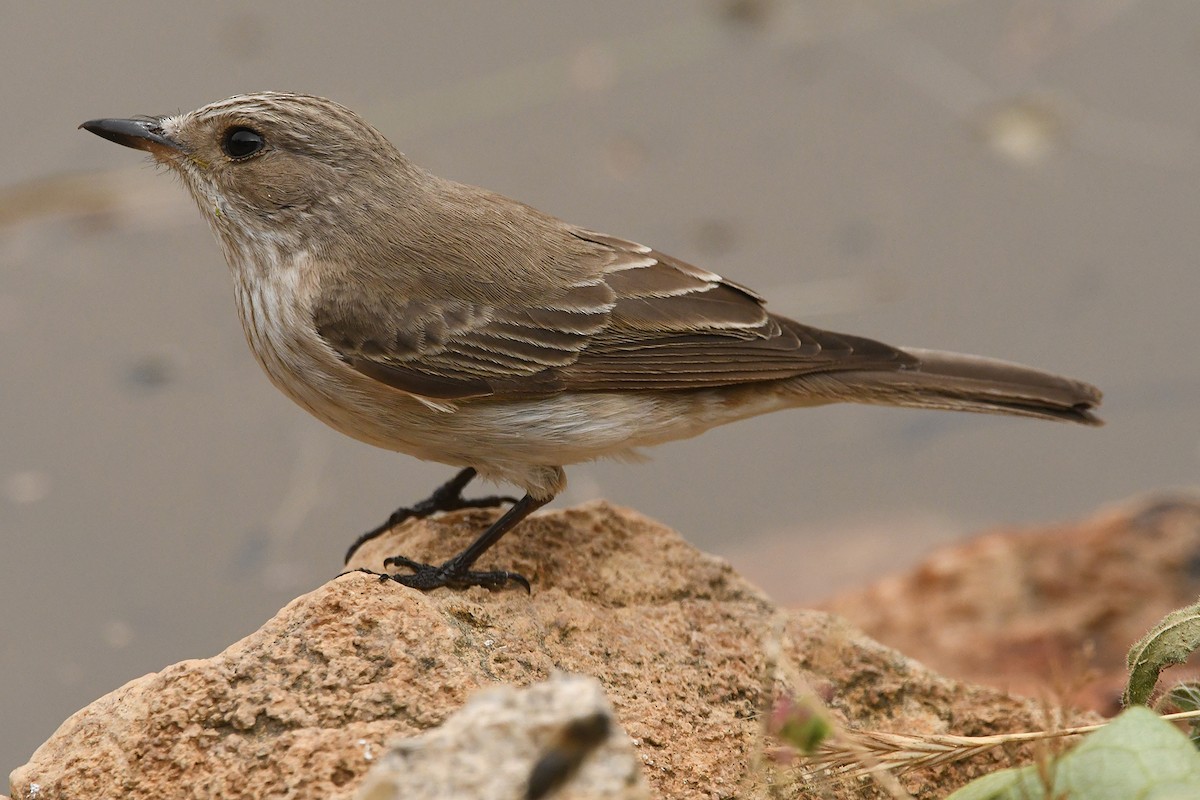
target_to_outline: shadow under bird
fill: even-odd
[[[693,436],[718,425],[780,409],[846,402],[1016,415],[1096,425],[1100,392],[1091,385],[1023,366],[981,357],[903,347],[811,327],[767,311],[764,299],[744,286],[640,244],[581,228],[487,190],[442,179],[416,166],[356,113],[327,99],[301,94],[267,92],[240,95],[179,115],[87,121],[80,127],[117,143],[146,151],[182,178],[219,242],[234,277],[238,311],[251,348],[274,385],[331,427],[365,443],[462,468],[427,500],[394,513],[384,524],[360,537],[350,551],[410,516],[511,502],[512,506],[465,550],[439,565],[398,556],[385,560],[383,568],[402,567],[391,579],[414,588],[525,585],[529,582],[514,571],[474,571],[475,561],[514,526],[565,488],[564,465],[605,457],[631,457],[635,449]],[[466,499],[461,492],[476,475],[521,487],[524,497]]]

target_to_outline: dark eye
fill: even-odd
[[[250,157],[263,149],[265,145],[263,137],[254,130],[243,127],[235,127],[226,132],[222,141],[222,149],[229,157],[236,160]]]

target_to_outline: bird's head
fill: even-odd
[[[356,221],[370,219],[372,207],[403,205],[404,177],[412,167],[384,136],[349,109],[322,97],[279,92],[238,95],[183,114],[127,119],[98,119],[83,123],[82,128],[122,145],[148,151],[154,159],[179,175],[224,244],[238,247],[266,241],[289,248],[309,248],[305,239],[329,230],[335,222],[349,236]]]

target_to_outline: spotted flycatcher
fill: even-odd
[[[331,427],[364,442],[463,469],[429,498],[362,536],[351,550],[409,516],[456,508],[498,504],[508,498],[464,499],[460,492],[475,475],[516,485],[526,494],[462,552],[437,566],[394,556],[383,564],[405,568],[392,579],[420,589],[529,583],[513,571],[473,571],[476,560],[505,533],[565,488],[564,464],[633,455],[635,449],[696,435],[712,427],[779,409],[849,402],[1016,415],[1093,424],[1101,393],[1092,385],[1010,363],[968,355],[895,347],[865,338],[819,330],[767,311],[763,298],[741,285],[645,246],[575,226],[503,196],[434,176],[414,164],[358,115],[326,98],[268,91],[238,96],[174,116],[88,121],[81,127],[120,144],[145,150],[180,176],[216,235],[234,277],[238,309],[250,347],[274,385]]]

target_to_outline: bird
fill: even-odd
[[[1087,383],[993,358],[907,347],[812,327],[768,310],[765,297],[739,283],[645,245],[578,226],[491,191],[436,176],[407,159],[385,136],[344,105],[314,95],[271,91],[237,95],[182,114],[89,120],[79,127],[124,146],[142,150],[181,179],[215,235],[232,274],[239,316],[251,350],[275,387],[323,422],[367,444],[456,467],[460,471],[424,501],[401,509],[357,539],[347,554],[406,519],[452,509],[509,505],[467,548],[438,564],[397,555],[385,560],[382,577],[416,589],[524,586],[530,581],[514,570],[475,570],[476,561],[506,533],[565,489],[565,466],[602,458],[636,458],[640,449],[700,434],[712,427],[779,410],[843,402],[1002,414],[1097,425],[1101,391]],[[465,498],[462,491],[476,476],[522,489],[521,497]]]

